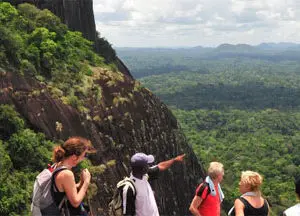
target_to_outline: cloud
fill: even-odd
[[[217,45],[221,43],[246,43],[253,44],[267,41],[268,42],[286,41],[299,42],[300,34],[299,21],[300,23],[300,1],[296,0],[289,0],[285,1],[279,0],[175,0],[149,0],[145,1],[139,0],[94,0],[94,11],[97,28],[101,33],[101,35],[107,38],[113,45],[120,46],[191,46],[204,45],[208,46]]]

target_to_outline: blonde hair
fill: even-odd
[[[219,176],[217,175],[224,174],[224,171],[223,164],[218,162],[211,162],[208,169],[208,176],[212,177],[211,178],[211,179],[215,179]]]
[[[240,183],[246,185],[250,186],[251,191],[259,191],[259,188],[263,181],[263,177],[258,173],[253,171],[249,171],[249,170],[247,171],[243,171],[241,175],[241,178]]]

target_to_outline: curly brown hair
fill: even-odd
[[[57,163],[73,155],[80,156],[84,151],[88,150],[89,153],[92,153],[96,151],[89,140],[85,138],[77,136],[73,136],[75,137],[71,137],[67,140],[61,145],[54,147],[52,158],[52,161]]]

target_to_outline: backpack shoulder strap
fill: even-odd
[[[210,193],[210,191],[211,193],[210,188],[207,182],[203,181],[205,182],[203,182],[198,186],[197,191],[197,195],[201,197],[201,196],[206,188],[207,188],[207,192],[205,198],[202,200],[205,200]]]
[[[131,179],[127,177],[125,177],[125,178],[117,183],[117,189],[119,190],[120,188],[125,189],[123,188],[127,186],[127,190],[129,187],[132,191],[134,196],[136,196],[136,189],[134,184],[134,180]]]
[[[63,167],[59,167],[54,170],[52,174],[51,180],[51,184],[52,184],[51,190],[53,190],[53,185],[58,192],[58,189],[55,183],[55,178],[58,173],[62,171],[68,169],[66,167],[62,166]]]
[[[54,170],[51,177],[51,195],[55,203],[54,196],[54,187],[58,192],[58,189],[55,183],[55,178],[58,173],[62,171],[67,169],[66,167],[62,166],[63,167],[59,167]],[[67,199],[66,194],[61,201],[59,205],[59,209],[61,209],[64,203]]]
[[[131,179],[127,177],[126,177],[118,183],[118,189],[119,189],[123,189],[121,191],[119,190],[119,194],[120,192],[121,194],[123,209],[123,214],[130,215],[135,215],[135,204],[136,194],[136,190],[134,182],[134,179]]]
[[[136,190],[135,185],[133,180],[127,177],[126,176],[125,181],[129,183],[131,188],[133,192],[133,195],[136,196]]]
[[[247,200],[243,197],[239,197],[238,199],[244,204],[245,208],[251,206]]]

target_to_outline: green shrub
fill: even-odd
[[[24,16],[24,18],[31,20],[35,20],[37,16],[40,12],[40,10],[33,5],[28,3],[23,3],[25,4],[19,4],[18,7],[17,6],[20,15]]]
[[[106,163],[107,167],[111,167],[116,165],[116,160],[110,160]]]
[[[49,31],[54,32],[55,32],[58,38],[58,39],[62,38],[65,33],[66,35],[67,30],[67,26],[61,22],[59,17],[55,16],[53,13],[46,9],[39,12],[36,17],[36,25],[39,27],[44,27],[48,29]]]
[[[40,60],[41,50],[33,44],[32,44],[28,46],[25,52],[25,55],[26,59],[27,59],[34,64],[37,70],[40,70]]]
[[[12,167],[12,163],[10,157],[7,153],[5,149],[4,144],[2,140],[0,140],[0,185],[4,182],[9,174],[9,170],[10,171]]]
[[[52,87],[50,91],[52,95],[53,96],[55,96],[53,97],[57,99],[63,97],[64,94],[63,91],[55,87]]]
[[[46,140],[44,135],[40,133],[36,133],[29,129],[24,129],[12,135],[7,142],[7,149],[15,169],[22,169],[27,168],[33,170],[40,170],[44,168],[46,164],[50,161],[51,154],[51,150],[53,146],[52,142]],[[26,158],[26,161],[23,159]]]
[[[32,173],[28,173],[20,171],[13,171],[8,177],[2,184],[0,182],[0,215],[14,216],[21,215],[29,215],[30,204],[29,197],[31,196],[34,179],[37,174],[36,172]]]
[[[9,22],[10,22],[18,15],[18,11],[10,4],[5,2],[0,2],[0,21],[1,25],[9,24]]]
[[[106,63],[110,63],[116,60],[117,57],[116,54],[115,50],[112,47],[112,46],[105,38],[101,37],[99,32],[97,32],[97,36],[95,44],[96,44],[96,49],[97,53],[98,53],[102,56],[104,56]]]
[[[4,45],[0,45],[0,64],[4,66],[4,65],[8,65],[8,59],[7,58],[4,50],[5,50],[3,46]]]
[[[65,99],[63,99],[64,103],[65,103],[72,106],[73,107],[78,109],[81,105],[82,107],[82,101],[78,99],[78,97],[72,94],[70,95],[69,95],[63,98]]]
[[[24,74],[29,75],[36,75],[37,73],[35,66],[33,64],[27,60],[23,59],[22,61],[21,59],[21,63],[20,68],[21,74],[26,75]]]
[[[17,132],[20,130],[24,129],[25,125],[24,121],[21,118],[19,114],[19,113],[16,112],[13,106],[9,105],[0,105],[0,138],[5,140],[9,138],[12,134]]]
[[[93,117],[93,120],[97,122],[100,122],[101,120],[100,116],[98,115],[97,115]]]
[[[10,29],[0,25],[0,39],[1,37],[0,45],[4,51],[6,56],[10,63],[18,67],[21,61],[21,56],[23,52],[24,48],[24,42],[21,36]]]
[[[96,174],[94,175],[98,174],[97,175],[104,173],[107,168],[108,167],[104,164],[101,164],[97,166],[93,166],[89,167],[89,172],[90,170],[91,174]]]
[[[98,104],[102,103],[101,102],[102,94],[102,88],[99,86],[95,86],[93,89],[94,94],[93,95]]]

